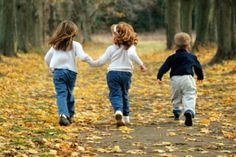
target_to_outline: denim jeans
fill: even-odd
[[[75,104],[73,93],[74,88],[76,80],[77,73],[66,69],[56,69],[53,74],[53,80],[56,92],[56,96],[58,109],[59,115],[63,114],[67,116],[73,116],[75,112],[75,108],[74,104]]]
[[[129,99],[128,92],[129,88],[130,88],[132,73],[128,72],[114,71],[109,71],[107,74],[107,82],[110,93],[109,94],[109,99],[112,105],[115,112],[118,110],[119,110],[124,113],[123,114],[124,116],[128,116],[130,111]]]

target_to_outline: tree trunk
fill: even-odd
[[[217,10],[217,22],[218,42],[218,47],[217,52],[212,61],[211,60],[211,64],[213,63],[217,63],[223,61],[223,60],[234,59],[236,58],[236,37],[235,19],[235,4],[234,0],[223,0],[225,1],[220,0],[216,0]]]
[[[24,52],[28,52],[28,51],[33,49],[36,50],[40,49],[43,44],[43,40],[44,35],[43,28],[43,2],[41,1],[27,0],[17,0],[16,7],[17,5],[17,12],[16,19],[17,27],[16,25],[17,39],[17,46],[18,50],[20,50]]]
[[[48,33],[47,34],[51,36],[61,21],[62,22],[64,20],[71,20],[72,16],[73,8],[73,2],[71,1],[64,1],[62,2],[54,2],[49,4],[49,8],[48,30],[47,29]],[[78,16],[80,15],[75,15]]]
[[[234,0],[232,0],[232,13],[231,17],[232,19],[231,24],[231,28],[232,42],[232,48],[234,53],[232,58],[235,58],[236,56],[236,1]]]
[[[209,25],[208,32],[208,36],[207,40],[208,40],[210,44],[213,44],[217,42],[217,35],[216,20],[216,10],[217,10],[216,6],[215,1],[211,1],[211,4],[209,16]]]
[[[43,11],[43,5],[42,1],[28,0],[28,11],[27,15],[28,15],[26,18],[28,27],[27,28],[28,34],[28,39],[30,47],[30,49],[41,49],[41,47],[43,44],[43,21],[42,17]]]
[[[4,40],[2,34],[3,36],[3,30],[2,25],[3,27],[2,23],[2,19],[3,15],[2,16],[3,8],[3,0],[0,0],[0,35],[1,33],[0,38],[0,54],[3,54],[3,42]]]
[[[180,19],[181,17],[181,31],[188,33],[190,35],[191,35],[192,27],[192,20],[193,4],[193,0],[181,0],[181,6],[180,13],[181,11],[180,15],[181,13]]]
[[[96,0],[85,0],[87,1],[81,0],[73,0],[74,4],[74,17],[73,21],[78,24],[82,32],[83,38],[83,43],[89,42],[93,39],[91,39],[92,27],[95,21],[96,14],[97,8]]]
[[[4,6],[2,12],[2,18],[1,22],[2,33],[4,34],[0,35],[3,37],[3,55],[13,57],[11,56],[16,56],[15,45],[15,0],[3,0],[3,1],[2,5]]]
[[[28,12],[28,1],[26,0],[17,0],[16,3],[16,34],[17,46],[17,50],[19,50],[25,52],[25,53],[28,52],[29,48],[28,47],[28,41],[29,43],[27,36],[28,36],[28,32],[29,28],[27,28],[28,25],[26,21],[28,16],[27,14]]]
[[[200,46],[202,47],[206,47],[208,43],[207,39],[209,24],[209,18],[210,8],[211,0],[196,0],[196,19],[196,39],[194,44],[193,49],[198,51]]]
[[[174,44],[174,35],[178,32],[180,31],[180,1],[178,0],[167,0],[167,6],[166,17],[167,39],[167,49],[172,49],[172,47]]]

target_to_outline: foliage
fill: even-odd
[[[124,0],[116,0],[109,3],[106,3],[106,5],[101,5],[101,7],[98,11],[95,30],[97,31],[101,31],[113,24],[122,21],[128,22],[128,23],[132,24],[137,31],[142,32],[155,31],[156,28],[163,28],[164,26],[164,17],[165,1],[161,0],[148,0],[150,1],[142,0],[132,0],[128,1]]]
[[[166,73],[162,86],[158,86],[156,82],[156,73],[161,64],[171,52],[162,52],[156,49],[156,43],[150,44],[143,42],[138,47],[138,51],[148,68],[147,72],[143,74],[137,69],[134,70],[132,87],[130,91],[131,115],[131,119],[132,125],[118,129],[115,127],[115,123],[111,106],[107,97],[108,93],[105,80],[106,66],[96,69],[89,67],[86,63],[79,62],[78,66],[79,70],[77,84],[75,89],[76,109],[75,123],[68,127],[60,127],[58,124],[58,119],[54,88],[51,78],[43,61],[43,55],[31,53],[29,54],[19,54],[19,58],[10,58],[2,57],[0,75],[0,156],[115,156],[113,155],[122,156],[193,156],[197,155],[204,156],[235,156],[235,142],[236,138],[235,125],[236,116],[235,112],[236,96],[236,61],[229,61],[209,67],[204,67],[206,78],[203,85],[198,85],[197,116],[194,120],[194,127],[184,127],[183,119],[179,122],[172,121],[171,114],[169,77]],[[100,45],[95,43],[84,48],[93,58],[97,58],[104,50],[107,45]],[[214,56],[215,49],[203,50],[196,55],[204,65]],[[143,54],[141,50],[147,51]],[[144,45],[148,44],[148,48]]]

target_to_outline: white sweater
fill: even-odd
[[[141,66],[143,63],[139,57],[136,52],[136,47],[133,45],[127,50],[122,46],[119,47],[118,45],[112,45],[108,47],[105,52],[98,60],[94,61],[89,61],[89,64],[92,66],[100,66],[108,62],[110,62],[108,69],[108,71],[120,71],[131,72],[133,71],[133,67],[132,62],[133,61],[137,64]]]
[[[44,58],[46,63],[51,70],[52,71],[55,69],[67,69],[72,71],[77,72],[76,59],[78,57],[83,61],[88,61],[92,60],[84,51],[80,43],[73,41],[73,46],[72,50],[66,51],[61,50],[57,50],[52,47],[49,50]]]

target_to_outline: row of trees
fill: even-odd
[[[235,0],[148,0],[150,1],[142,0],[71,0],[42,0],[38,1],[34,0],[0,0],[0,53],[9,56],[16,56],[16,51],[20,51],[27,52],[32,49],[40,49],[45,42],[48,36],[50,36],[58,24],[62,21],[66,19],[74,21],[80,28],[82,36],[82,42],[87,42],[91,41],[91,34],[105,30],[112,24],[121,21],[126,21],[132,24],[137,31],[154,31],[160,28],[166,28],[167,44],[167,48],[171,49],[173,45],[173,38],[175,33],[182,31],[192,34],[193,29],[196,33],[196,39],[193,45],[195,51],[201,47],[205,47],[213,43],[218,45],[217,53],[213,61],[216,62],[226,59],[231,59],[236,57],[235,21],[236,15],[236,4]]]
[[[173,40],[174,34],[180,31],[183,31],[191,34],[192,30],[193,17],[195,18],[196,30],[196,39],[193,45],[193,50],[199,50],[199,47],[206,47],[213,43],[217,43],[218,49],[215,57],[213,58],[212,63],[220,61],[226,59],[231,59],[236,58],[236,28],[235,24],[236,14],[235,15],[236,7],[236,0],[196,0],[198,1],[190,0],[177,0],[173,1],[171,0],[167,0],[167,12],[166,16],[167,32],[167,48],[170,49],[173,45]],[[192,11],[195,7],[195,12]],[[195,16],[192,15],[195,14]]]

